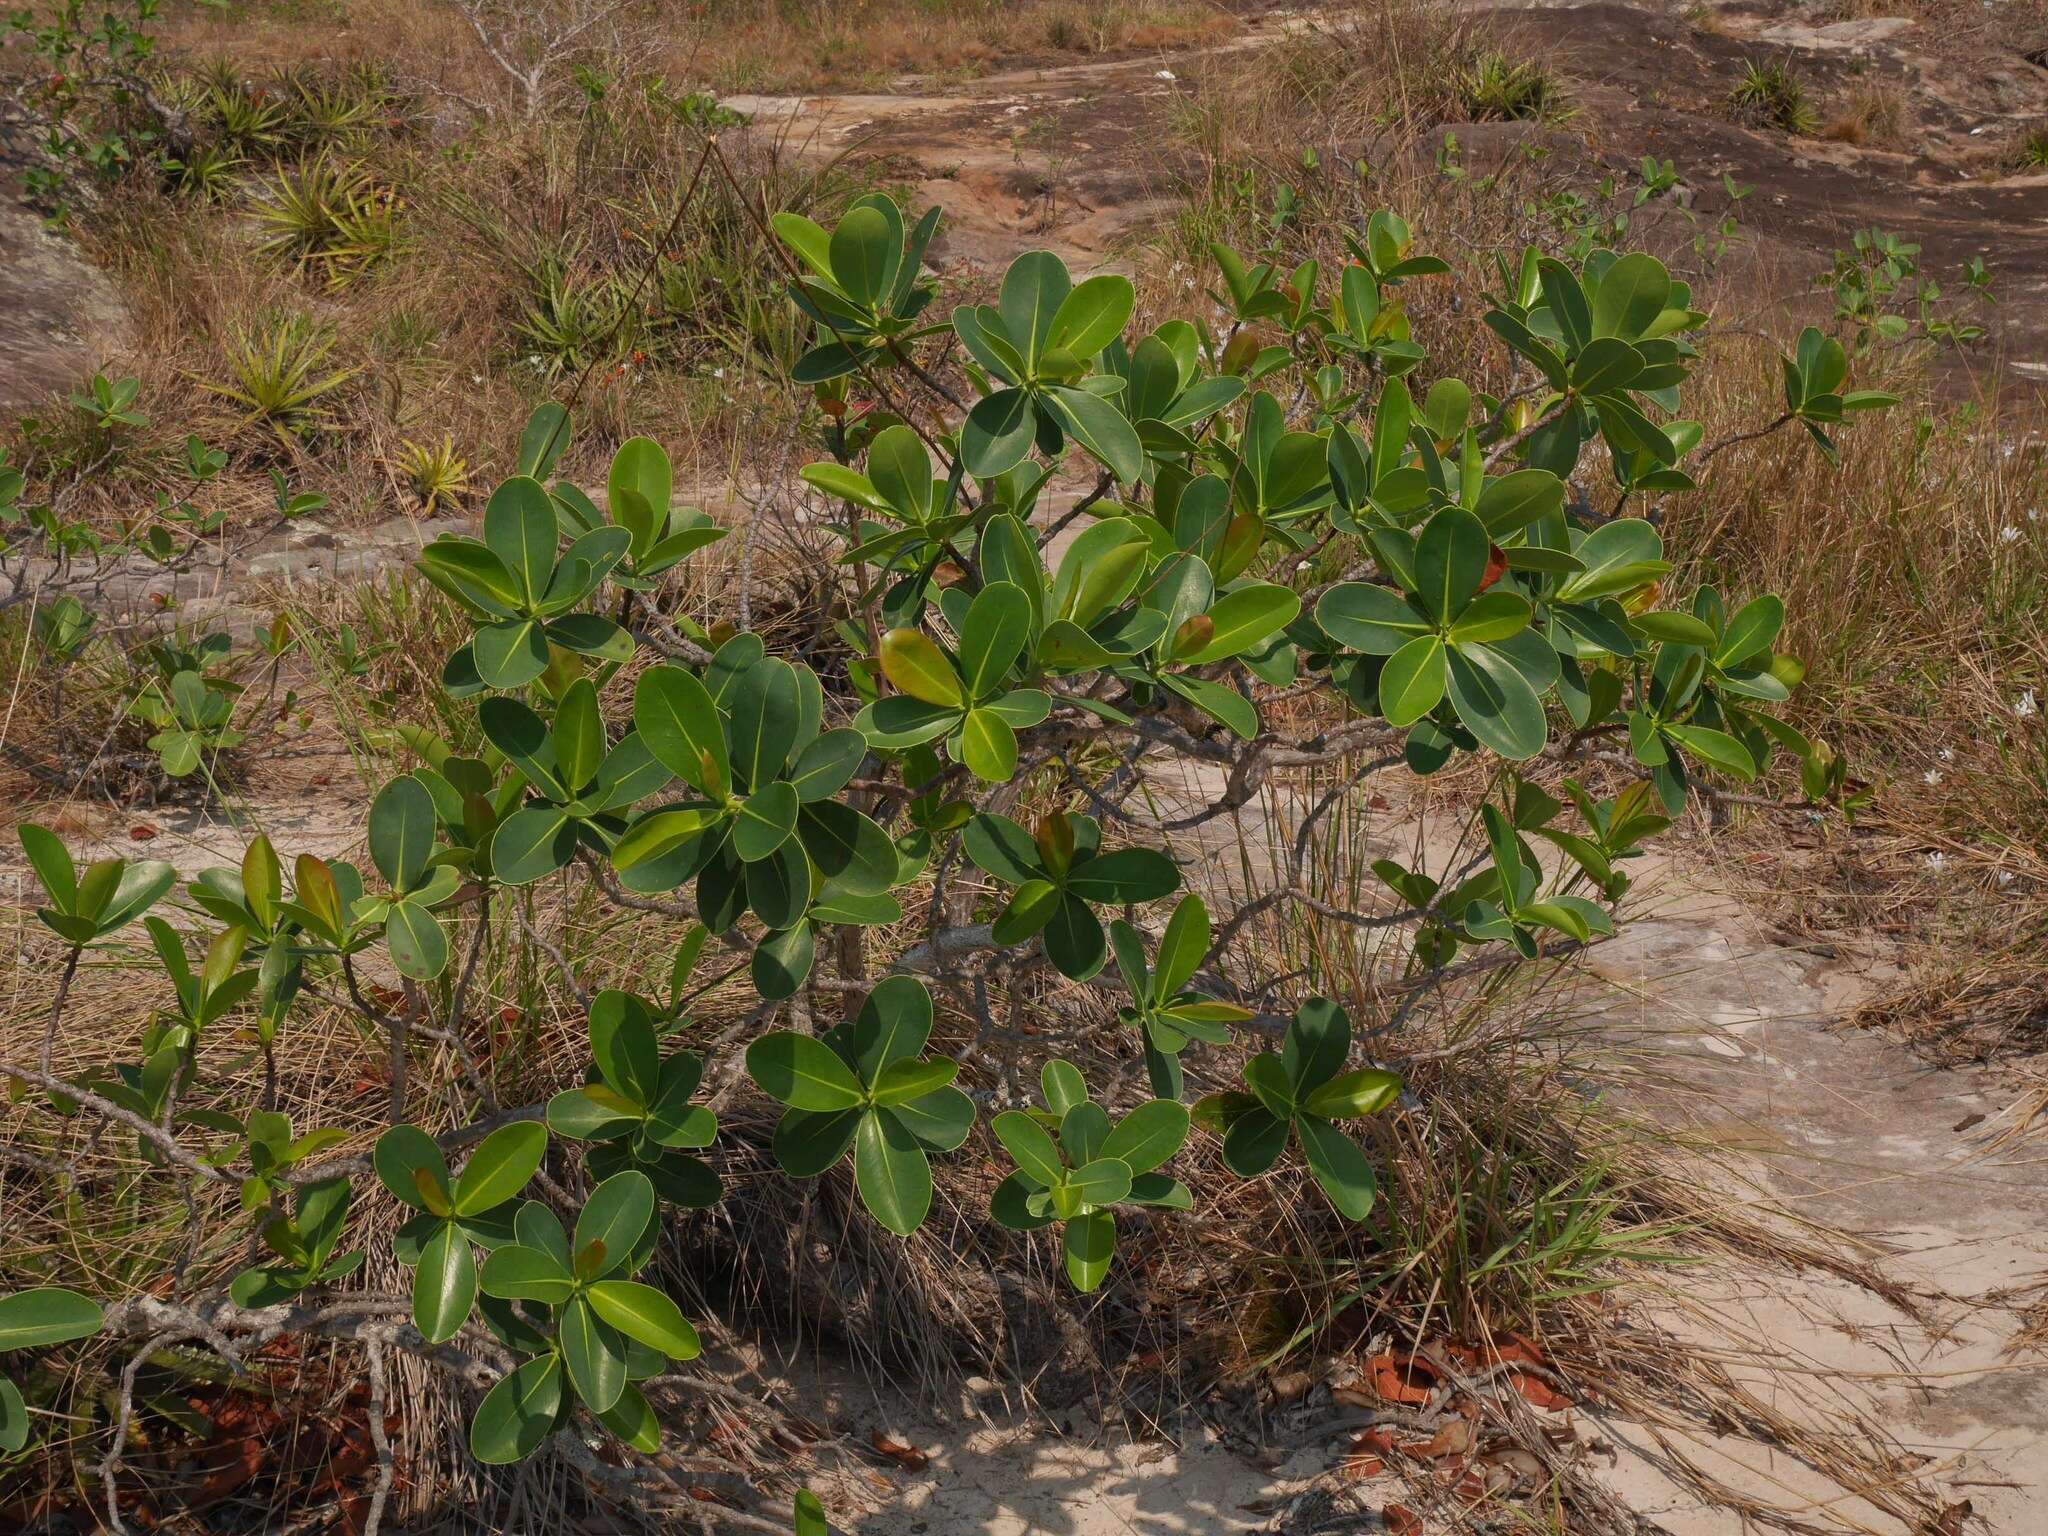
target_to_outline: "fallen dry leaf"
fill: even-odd
[[[871,1444],[874,1450],[911,1472],[923,1472],[930,1464],[930,1457],[920,1450],[903,1442],[894,1439],[878,1429],[871,1434]]]
[[[1460,1457],[1468,1453],[1474,1441],[1471,1422],[1461,1417],[1447,1420],[1429,1440],[1411,1449],[1410,1453],[1421,1459],[1433,1460],[1451,1457]]]
[[[1423,1524],[1419,1516],[1405,1505],[1391,1504],[1382,1508],[1381,1515],[1389,1532],[1396,1536],[1421,1536]]]
[[[1375,1390],[1383,1401],[1419,1406],[1429,1400],[1429,1389],[1414,1384],[1407,1378],[1417,1369],[1435,1375],[1426,1362],[1412,1356],[1405,1362],[1398,1362],[1392,1354],[1381,1354],[1373,1357],[1369,1364],[1370,1377]]]
[[[132,841],[142,842],[153,840],[160,835],[160,830],[155,826],[144,823],[139,823],[132,826],[127,834]]]
[[[1570,1406],[1570,1399],[1554,1390],[1541,1380],[1524,1372],[1516,1371],[1511,1374],[1509,1379],[1515,1388],[1531,1406],[1548,1411],[1558,1411]]]

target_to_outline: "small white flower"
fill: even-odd
[[[2001,541],[2009,544],[2017,542],[2021,536],[2021,531],[2016,525],[2006,524],[2001,527],[1999,534]]]
[[[2036,695],[2032,689],[2026,689],[2013,705],[2013,711],[2016,716],[2023,719],[2033,716],[2037,709]]]
[[[1170,82],[1176,80],[1177,77],[1174,72],[1169,69],[1162,68],[1156,72],[1155,78]]]
[[[1944,778],[1940,770],[1930,769],[1923,774],[1923,782],[1930,786],[1939,785]]]
[[[2013,882],[2014,876],[2010,870],[1998,870],[1996,877],[1996,882],[2001,887],[2009,886]]]
[[[1947,858],[1945,854],[1940,852],[1933,852],[1926,855],[1926,864],[1930,871],[1937,874],[1943,873],[1947,865]]]
[[[2027,511],[2026,517],[2029,522],[2037,522],[2039,515],[2039,508],[2032,508]]]
[[[1955,756],[1953,747],[1943,747],[1938,754],[1939,758],[1945,762],[1953,761]]]
[[[712,378],[722,380],[725,375],[725,371],[722,367],[715,367],[712,371]]]
[[[483,384],[484,380],[483,376],[479,373],[473,373],[470,375],[472,384],[477,385]]]

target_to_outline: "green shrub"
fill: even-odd
[[[912,1234],[934,1207],[934,1166],[974,1140],[990,966],[1122,984],[1150,1091],[1098,1084],[1005,1029],[1043,1099],[995,1115],[973,1155],[1008,1154],[990,1217],[1020,1233],[1055,1227],[1075,1287],[1114,1284],[1118,1228],[1196,1207],[1208,1194],[1174,1169],[1196,1129],[1236,1177],[1282,1176],[1341,1223],[1372,1220],[1379,1172],[1351,1122],[1400,1112],[1401,1078],[1357,1052],[1346,1009],[1315,992],[1326,974],[1244,975],[1243,925],[1284,901],[1406,935],[1411,992],[1443,986],[1469,963],[1540,964],[1611,934],[1630,860],[1698,793],[1761,779],[1781,755],[1817,805],[1842,793],[1836,756],[1777,717],[1803,669],[1775,647],[1787,615],[1775,596],[1668,591],[1672,560],[1635,500],[1690,486],[1701,434],[1679,414],[1705,316],[1659,261],[1638,253],[1507,261],[1484,326],[1538,383],[1504,399],[1437,376],[1405,313],[1408,287],[1444,272],[1391,213],[1373,215],[1334,274],[1215,251],[1223,329],[1176,319],[1133,335],[1133,285],[1032,252],[1010,265],[996,302],[936,313],[923,259],[938,225],[870,195],[828,229],[790,213],[772,221],[798,272],[789,296],[815,330],[793,373],[814,394],[825,457],[803,468],[845,575],[803,657],[784,659],[755,631],[703,628],[663,605],[663,581],[725,532],[677,503],[669,457],[644,436],[613,454],[602,503],[556,471],[570,442],[567,409],[535,410],[473,536],[443,535],[417,561],[464,622],[439,682],[461,716],[446,735],[408,723],[365,743],[411,763],[385,778],[364,818],[367,865],[250,842],[238,867],[204,870],[184,892],[204,923],[200,965],[168,924],[148,928],[176,1004],[143,1033],[141,1058],[71,1076],[12,1062],[24,1090],[104,1125],[164,1178],[233,1188],[266,1257],[165,1300],[149,1288],[105,1298],[104,1328],[119,1339],[213,1344],[314,1317],[325,1334],[446,1364],[443,1341],[474,1343],[472,1453],[497,1464],[607,1432],[623,1455],[658,1451],[662,1428],[639,1386],[699,1349],[675,1302],[646,1282],[664,1210],[719,1204],[718,1121],[701,1088],[727,1061],[674,1043],[701,988],[744,974],[752,1003],[729,1048],[780,1113],[768,1149],[791,1178],[843,1178],[884,1233]],[[1104,748],[1211,763],[1231,788],[1175,826],[1234,811],[1274,767],[1487,764],[1480,856],[1436,872],[1379,859],[1380,896],[1354,912],[1285,884],[1214,926],[1175,849],[1074,766]],[[662,996],[631,975],[560,975],[583,1002],[589,1068],[534,1102],[498,1104],[498,1068],[468,1055],[464,996],[494,920],[558,889],[642,909],[673,924]],[[366,1171],[217,1069],[222,1030],[244,1017],[267,1063],[312,996],[345,1003],[390,1053],[388,1122],[366,1170],[407,1213],[395,1230],[352,1214]],[[164,868],[107,861],[78,873],[57,837],[22,833],[64,961],[47,1031],[61,1031],[69,976],[171,891]],[[1889,398],[1849,389],[1842,347],[1812,330],[1785,361],[1786,411],[1832,453],[1828,428]],[[308,331],[260,352],[271,386],[237,395],[279,425],[310,418],[327,353]],[[102,1304],[39,1290],[0,1304],[24,1320],[0,1342],[45,1348],[88,1331]],[[1518,766],[1599,743],[1636,779],[1609,797],[1568,776],[1553,796]],[[319,1307],[364,1259],[350,1235],[412,1271],[404,1293],[364,1296],[340,1323]],[[1242,1085],[1183,1103],[1190,1061],[1271,1043],[1239,1054]],[[431,1102],[473,1105],[452,1128],[418,1126],[417,1063],[453,1059]],[[1064,550],[1043,529],[1061,467],[1094,487],[1060,521],[1084,525]],[[1575,512],[1567,477],[1611,475],[1612,515]],[[939,881],[914,944],[893,947],[925,880]],[[28,1425],[19,1398],[0,1398],[0,1434],[19,1445]],[[939,337],[961,360],[944,376],[916,354]],[[1301,567],[1329,548],[1340,578],[1311,587]],[[1024,790],[1078,794],[1030,817]],[[953,1043],[955,1014],[983,1021],[972,1044]],[[699,983],[712,941],[729,962]]]

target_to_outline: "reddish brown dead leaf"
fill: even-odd
[[[871,1434],[871,1444],[874,1450],[910,1472],[922,1472],[928,1467],[930,1458],[921,1450],[889,1436],[879,1429]]]
[[[1382,1509],[1381,1515],[1389,1532],[1396,1536],[1422,1536],[1423,1524],[1419,1516],[1405,1505],[1389,1504]]]
[[[129,827],[128,836],[132,841],[145,842],[157,838],[160,834],[160,830],[155,826],[145,823],[139,823]]]
[[[1410,1452],[1420,1459],[1434,1460],[1464,1456],[1472,1447],[1473,1437],[1472,1424],[1461,1417],[1447,1420],[1428,1441]]]
[[[1515,1371],[1509,1378],[1515,1388],[1531,1406],[1547,1411],[1558,1411],[1570,1406],[1570,1399],[1554,1390],[1538,1378],[1525,1372]]]
[[[1418,1368],[1433,1375],[1426,1363],[1412,1356],[1405,1362],[1398,1361],[1394,1355],[1382,1353],[1371,1358],[1368,1369],[1374,1389],[1382,1400],[1399,1404],[1420,1405],[1428,1402],[1428,1388],[1411,1383],[1408,1375]]]

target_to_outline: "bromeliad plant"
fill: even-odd
[[[1216,252],[1224,329],[1178,319],[1132,335],[1132,286],[1033,253],[1012,265],[996,302],[933,319],[923,254],[936,226],[875,195],[830,228],[778,217],[815,343],[799,362],[830,456],[802,478],[836,506],[810,526],[840,563],[791,661],[757,633],[695,622],[671,598],[671,576],[721,532],[674,501],[672,466],[652,439],[633,438],[612,458],[603,505],[554,472],[570,442],[567,411],[543,404],[473,538],[438,538],[418,563],[471,624],[441,676],[454,706],[432,732],[406,724],[362,744],[393,763],[365,818],[372,882],[351,863],[253,845],[239,867],[200,874],[184,912],[149,929],[171,988],[135,1063],[60,1077],[51,1059],[8,1069],[59,1113],[116,1122],[145,1153],[146,1178],[226,1186],[272,1257],[197,1292],[249,1245],[199,1232],[185,1292],[116,1302],[105,1327],[145,1351],[172,1337],[221,1347],[299,1325],[363,1344],[373,1375],[401,1348],[480,1392],[470,1447],[487,1464],[558,1450],[586,1468],[599,1429],[627,1459],[660,1448],[655,1398],[698,1342],[672,1301],[643,1281],[669,1208],[719,1204],[718,1116],[694,1097],[709,1070],[719,1105],[742,1084],[690,1012],[701,950],[732,961],[699,989],[752,986],[738,1042],[747,1077],[783,1109],[771,1149],[784,1173],[850,1187],[888,1233],[914,1233],[934,1207],[934,1158],[1009,1154],[989,1214],[1023,1234],[1058,1224],[1067,1277],[1083,1291],[1108,1283],[1118,1224],[1198,1207],[1170,1166],[1196,1126],[1245,1179],[1299,1162],[1337,1219],[1368,1220],[1378,1178],[1349,1124],[1396,1108],[1394,1067],[1355,1062],[1346,1008],[1314,994],[1362,930],[1398,935],[1404,1010],[1463,975],[1462,952],[1495,946],[1505,963],[1564,956],[1609,934],[1630,858],[1698,793],[1761,777],[1784,751],[1815,800],[1846,790],[1838,757],[1773,715],[1800,680],[1776,598],[1670,593],[1671,561],[1644,504],[1685,490],[1714,451],[1678,413],[1705,317],[1655,259],[1633,253],[1507,263],[1486,321],[1524,380],[1501,396],[1430,370],[1403,292],[1443,270],[1391,213],[1368,220],[1340,273]],[[1380,891],[1350,909],[1302,884],[1303,859],[1334,809],[1395,763],[1426,776],[1473,755],[1489,762],[1482,845],[1436,873],[1379,860]],[[390,1121],[368,1164],[404,1216],[352,1198],[364,1165],[276,1110],[274,1046],[313,1003],[347,1008],[389,1053]],[[100,862],[79,876],[58,838],[21,833],[67,959],[48,1029],[57,1040],[70,976],[175,884],[169,866]],[[532,1060],[515,1039],[477,1055],[480,957],[510,947],[588,1036],[589,1067],[530,1100]],[[1208,823],[1247,808],[1275,774],[1328,773],[1257,898],[1211,926]],[[544,933],[555,900],[586,917],[602,899],[684,927],[661,1002],[643,996],[640,967],[588,978]],[[1097,991],[1122,994],[1104,1054],[1144,1059],[1151,1095],[1112,1110],[1065,1060],[1037,1063],[1044,1107],[1000,1109],[1048,1004],[1086,1050]],[[1839,353],[1805,339],[1788,366],[1788,416],[1816,430],[1878,399],[1846,390]],[[1307,969],[1259,976],[1251,923],[1290,902],[1318,926]],[[1593,750],[1641,774],[1610,797],[1534,780]],[[387,1242],[411,1280],[399,1293],[336,1297],[366,1246]],[[1591,450],[1604,456],[1623,492],[1613,516],[1582,516],[1566,487]],[[81,1308],[0,1300],[32,1345],[85,1331]],[[1275,999],[1293,1008],[1278,1049],[1250,1055],[1241,1087],[1216,1091],[1238,1037],[1277,1025]],[[260,1105],[238,1102],[232,1038],[246,1017],[268,1068]],[[1210,802],[1190,808],[1153,769],[1162,757],[1214,776]],[[439,1062],[433,1126],[412,1123],[409,1080]],[[19,1441],[20,1414],[0,1393],[0,1441]],[[1087,487],[1054,514],[1051,486]]]

